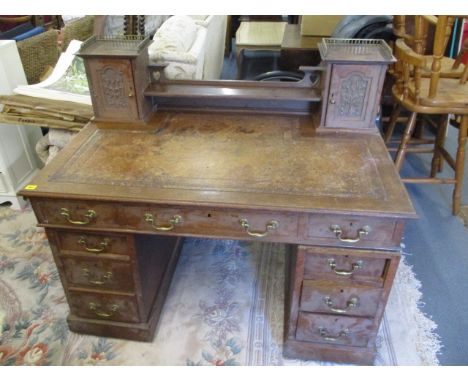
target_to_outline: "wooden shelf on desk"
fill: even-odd
[[[321,101],[321,90],[307,85],[305,81],[296,83],[286,82],[271,83],[252,81],[163,81],[150,84],[143,94],[148,97],[152,97],[159,110],[179,109],[178,110],[199,108],[215,110],[226,110],[247,112],[254,110],[259,113],[266,112],[276,114],[309,114],[313,111],[317,111]]]
[[[290,83],[274,83],[276,84],[247,81],[205,81],[201,82],[195,81],[172,81],[168,82],[152,83],[144,92],[145,96],[151,96],[161,98],[204,98],[258,100],[291,101],[300,101],[321,102],[321,93],[320,89],[301,86],[295,86]]]

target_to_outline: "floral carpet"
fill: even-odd
[[[13,211],[7,206],[0,206],[0,365],[324,365],[329,363],[283,359],[282,352],[285,247],[279,244],[202,239],[186,239],[153,342],[146,343],[79,335],[69,331],[65,320],[68,313],[68,307],[44,231],[36,226],[36,220],[31,210]],[[400,265],[378,336],[376,365],[438,365],[437,353],[441,347],[435,331],[436,325],[419,310],[421,302],[420,284],[403,258]]]

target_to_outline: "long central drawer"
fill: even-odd
[[[33,199],[32,203],[40,224],[47,226],[116,231],[151,232],[165,234],[188,235],[243,239],[261,239],[269,241],[290,243],[348,247],[391,248],[398,246],[401,238],[401,222],[396,218],[382,217],[350,216],[349,214],[309,213],[239,209],[231,209],[212,207],[162,206],[158,205],[69,200]]]

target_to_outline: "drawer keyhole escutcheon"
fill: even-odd
[[[109,271],[102,275],[101,279],[89,280],[87,281],[91,284],[96,285],[103,285],[111,281],[113,276],[113,273]],[[82,268],[83,275],[87,278],[89,279],[90,277],[90,272],[88,268]]]
[[[87,252],[96,253],[100,253],[104,252],[107,248],[110,242],[109,238],[105,238],[99,243],[99,247],[94,247],[96,248],[89,247],[85,239],[82,235],[77,242],[79,244],[84,247],[84,248]]]
[[[321,337],[325,340],[330,342],[334,342],[341,339],[341,338],[345,338],[348,336],[349,332],[349,330],[347,329],[341,331],[336,335],[334,336],[330,335],[327,329],[320,327],[319,329],[319,333]]]
[[[358,229],[357,232],[357,236],[353,238],[347,238],[342,237],[342,230],[340,226],[335,224],[329,227],[339,241],[347,243],[356,243],[360,241],[363,237],[368,235],[371,230],[370,226],[362,226],[364,227]]]
[[[151,225],[155,230],[160,231],[170,231],[174,229],[176,225],[182,223],[182,217],[179,215],[173,215],[173,217],[169,220],[169,224],[159,226],[155,225],[155,221],[154,216],[150,213],[145,213],[144,217],[145,221]]]
[[[66,208],[61,208],[60,213],[60,215],[65,217],[68,222],[75,225],[85,225],[89,224],[97,217],[97,213],[93,210],[89,210],[85,213],[84,218],[83,220],[75,220],[70,217],[70,213],[68,209]]]
[[[113,304],[110,308],[110,312],[108,313],[101,310],[100,311],[101,306],[100,305],[93,302],[90,302],[88,306],[90,310],[94,312],[97,316],[103,318],[107,318],[111,317],[118,311],[119,307],[117,304]]]
[[[332,297],[327,296],[325,297],[324,298],[324,303],[328,306],[329,310],[335,313],[346,313],[350,311],[352,309],[358,306],[359,302],[359,298],[357,297],[353,297],[348,300],[346,304],[346,308],[336,308],[331,298]]]
[[[276,230],[279,226],[279,222],[275,220],[271,220],[266,224],[265,231],[256,231],[250,230],[250,224],[247,219],[240,219],[239,222],[241,226],[248,235],[255,237],[265,237],[272,231]]]
[[[342,270],[336,269],[336,264],[335,259],[331,258],[329,259],[328,260],[328,264],[331,270],[336,274],[342,276],[349,276],[353,274],[356,270],[362,269],[363,265],[363,261],[362,260],[358,260],[352,264],[352,269],[350,270]]]

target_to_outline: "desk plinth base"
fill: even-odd
[[[152,320],[147,323],[138,323],[134,324],[112,321],[107,321],[81,318],[70,314],[67,318],[68,327],[72,331],[80,334],[89,335],[93,335],[103,337],[110,337],[137,341],[152,342],[159,316],[158,314]]]
[[[306,342],[287,339],[283,346],[283,355],[285,358],[322,361],[348,364],[373,365],[376,354],[376,350],[375,347],[370,348],[365,346],[364,348],[349,346],[336,346],[332,345]]]

